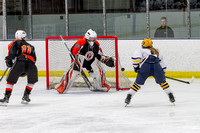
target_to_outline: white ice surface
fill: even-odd
[[[168,80],[176,98],[176,104],[175,106],[170,103],[167,96],[158,85],[156,85],[153,79],[148,79],[146,83],[143,87],[132,99],[132,101],[128,107],[124,107],[124,100],[128,91],[115,91],[114,89],[107,93],[91,92],[86,89],[71,90],[68,94],[59,94],[54,90],[45,90],[45,81],[42,77],[34,88],[31,95],[31,103],[27,105],[21,105],[21,100],[26,82],[27,81],[22,77],[14,87],[13,93],[10,99],[10,102],[7,107],[0,106],[0,133],[97,133],[172,133],[200,133],[200,79],[195,79],[194,83],[190,84],[190,85],[174,81]],[[0,97],[2,99],[6,83],[4,79],[0,84],[1,86],[0,93]]]

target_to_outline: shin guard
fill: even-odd
[[[67,92],[71,87],[73,84],[74,80],[75,80],[79,77],[79,73],[81,72],[77,71],[76,71],[71,68],[66,72],[64,73],[59,85],[57,88],[55,88],[58,92],[62,94]]]

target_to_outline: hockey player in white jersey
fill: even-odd
[[[125,100],[126,105],[130,103],[132,97],[141,87],[149,76],[153,76],[155,79],[156,83],[160,85],[168,96],[169,96],[169,100],[173,103],[175,102],[175,99],[171,90],[170,89],[169,85],[166,81],[164,69],[166,69],[166,66],[163,60],[163,58],[162,56],[157,49],[153,48],[152,44],[153,44],[152,40],[150,39],[144,39],[142,42],[142,48],[134,53],[134,56],[132,57],[134,70],[137,74],[137,76],[136,80],[132,86],[131,86],[129,91]]]

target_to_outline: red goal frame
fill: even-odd
[[[116,65],[115,69],[116,73],[116,89],[119,90],[126,90],[130,88],[120,88],[119,85],[119,70],[118,70],[119,68],[118,63],[119,65],[118,61],[119,63],[118,54],[118,38],[115,36],[98,36],[97,39],[104,39],[102,38],[109,39],[114,39],[115,41],[115,49]],[[45,39],[46,45],[46,49],[45,47],[46,51],[46,85],[48,90],[49,86],[49,58],[48,54],[49,56],[48,44],[48,40],[54,40],[52,39],[58,40],[60,39],[61,41],[61,37],[57,36],[53,36],[55,37],[48,37]],[[63,36],[63,39],[76,39],[78,40],[83,38],[85,36]]]

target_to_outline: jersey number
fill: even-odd
[[[25,53],[30,54],[31,52],[31,47],[29,46],[23,45],[22,48],[22,53]]]

